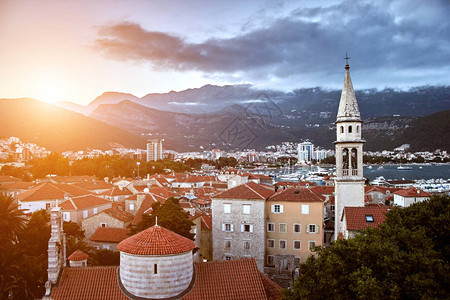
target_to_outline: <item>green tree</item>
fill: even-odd
[[[94,253],[93,261],[96,261],[98,265],[103,266],[119,265],[120,263],[120,253],[116,251],[106,250],[108,249],[101,249],[103,250],[99,250]]]
[[[68,222],[64,221],[63,224],[63,229],[66,236],[66,238],[74,237],[81,240],[82,238],[83,240],[85,236],[85,232],[80,227],[77,223],[70,221]]]
[[[0,194],[0,244],[9,243],[17,241],[18,233],[24,229],[27,221],[23,210],[19,208],[15,200],[12,196],[8,196],[4,194]]]
[[[194,239],[194,234],[190,233],[191,229],[194,224],[189,218],[189,214],[181,208],[177,199],[170,197],[161,205],[158,201],[152,205],[152,213],[149,215],[144,214],[142,220],[138,223],[136,227],[132,232],[134,234],[155,225],[156,221],[156,217],[158,217],[158,225],[159,225],[176,233],[192,240]]]
[[[292,290],[284,290],[285,299],[406,299],[448,299],[450,295],[449,288],[450,284],[448,274],[450,270],[448,265],[449,251],[447,240],[449,235],[450,209],[450,196],[434,196],[431,200],[416,204],[404,209],[396,208],[387,214],[385,223],[377,229],[371,228],[363,230],[352,239],[346,240],[338,240],[326,249],[317,249],[317,253],[299,266],[300,275],[295,281]]]

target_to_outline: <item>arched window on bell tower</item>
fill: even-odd
[[[356,148],[352,148],[351,153],[351,164],[352,174],[350,175],[354,176],[358,175],[358,163],[357,150]]]
[[[343,174],[341,175],[345,176],[348,176],[349,162],[349,152],[348,148],[344,148],[342,154],[342,158]]]

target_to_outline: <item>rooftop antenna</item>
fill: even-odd
[[[156,215],[156,220],[155,226],[158,226],[158,222],[157,221],[158,221],[158,217]]]

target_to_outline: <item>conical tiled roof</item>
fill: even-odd
[[[349,71],[349,65],[347,64],[345,68],[346,69],[346,73],[344,81],[344,85],[342,91],[337,117],[337,122],[350,121],[361,121],[361,119],[358,105],[352,83]]]
[[[89,257],[88,254],[87,254],[80,250],[75,250],[68,258],[68,260],[73,261],[79,261],[87,259]]]
[[[194,242],[186,238],[160,226],[156,225],[147,229],[120,242],[117,247],[118,250],[126,253],[140,255],[167,255],[184,253],[195,248]]]

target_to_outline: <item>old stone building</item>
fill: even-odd
[[[133,215],[116,207],[113,207],[106,210],[100,212],[87,218],[82,220],[81,225],[82,228],[85,232],[85,236],[88,240],[96,230],[101,227],[106,228],[126,228],[130,226],[130,224],[134,217]]]
[[[221,193],[212,197],[213,253],[213,260],[229,260],[241,258],[254,258],[258,268],[262,273],[264,270],[265,246],[265,210],[266,200],[274,193],[273,189],[252,182],[248,182]]]

